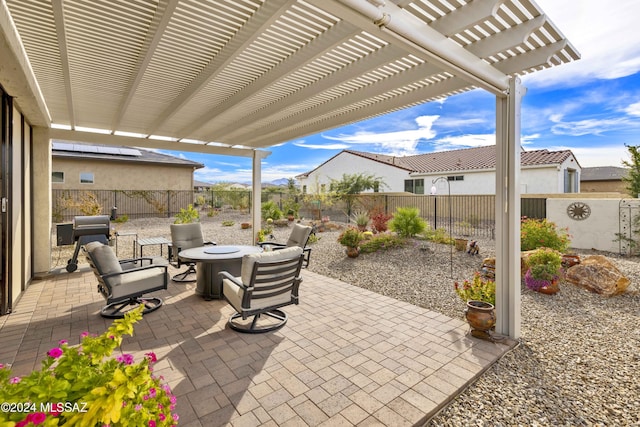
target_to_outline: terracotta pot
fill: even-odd
[[[457,251],[464,251],[466,250],[467,242],[468,242],[467,239],[455,239],[455,247]]]
[[[354,258],[359,256],[359,248],[355,247],[347,247],[346,249],[346,253],[348,257]]]
[[[483,301],[478,301],[472,300],[467,302],[467,306],[465,310],[465,317],[471,328],[471,334],[475,337],[485,339],[490,339],[489,331],[494,327],[496,320],[494,305]]]
[[[559,279],[555,279],[551,281],[551,282],[548,286],[544,286],[537,291],[544,294],[551,295],[555,294],[560,291],[559,284]]]

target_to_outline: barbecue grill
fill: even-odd
[[[73,226],[73,238],[76,243],[74,251],[73,257],[67,261],[66,271],[71,272],[77,270],[77,261],[80,248],[84,245],[91,242],[97,241],[107,245],[110,233],[110,217],[107,215],[99,215],[97,216],[78,216],[74,217]]]

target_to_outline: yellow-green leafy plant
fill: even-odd
[[[34,371],[24,377],[14,376],[8,367],[0,364],[0,400],[9,410],[0,412],[0,426],[29,426],[33,425],[54,426],[66,425],[91,426],[110,426],[153,427],[177,425],[178,415],[174,412],[176,400],[168,385],[162,383],[162,377],[154,376],[151,366],[157,361],[154,352],[147,353],[137,363],[131,354],[123,354],[112,358],[113,351],[121,345],[123,335],[132,335],[134,324],[141,319],[143,306],[127,313],[123,319],[117,319],[101,336],[90,336],[88,332],[82,333],[80,346],[69,346],[66,340],[60,341],[58,346],[49,350],[40,370]]]
[[[357,228],[350,227],[343,231],[338,238],[338,241],[340,244],[349,248],[357,248],[363,239],[362,231],[361,233]]]
[[[476,272],[471,280],[465,279],[462,283],[454,282],[454,289],[458,296],[465,302],[472,301],[483,301],[495,305],[495,296],[496,286],[494,281],[490,279],[482,277],[480,273]]]
[[[542,247],[550,248],[563,253],[567,251],[570,245],[570,236],[566,229],[559,229],[556,224],[546,219],[541,219],[523,218],[521,222],[521,250],[526,251],[533,250]]]
[[[176,214],[174,224],[184,224],[198,222],[199,220],[199,212],[194,208],[192,204],[189,204],[187,209],[181,208],[179,213]]]

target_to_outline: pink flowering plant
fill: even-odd
[[[39,425],[48,427],[65,425],[100,426],[143,426],[156,427],[177,425],[178,416],[174,411],[177,400],[167,385],[162,383],[162,378],[153,374],[153,365],[156,361],[156,354],[149,352],[136,362],[133,355],[124,353],[112,358],[113,351],[121,345],[123,335],[132,335],[134,324],[142,318],[141,308],[128,312],[123,319],[116,320],[106,332],[99,336],[91,336],[87,333],[82,333],[80,346],[69,346],[65,339],[60,341],[58,346],[49,350],[40,370],[23,377],[13,376],[7,366],[0,364],[0,402],[7,406],[0,414],[0,426],[15,427]]]

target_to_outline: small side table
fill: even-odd
[[[140,248],[140,257],[143,258],[143,250],[144,246],[156,245],[160,245],[160,256],[164,255],[163,254],[163,245],[168,245],[172,242],[162,237],[153,237],[149,238],[143,238],[137,239],[137,243]]]
[[[118,241],[119,237],[132,236],[133,236],[133,258],[136,258],[137,249],[136,247],[138,238],[137,237],[137,231],[116,231],[115,236],[115,247],[116,257],[118,254]]]

